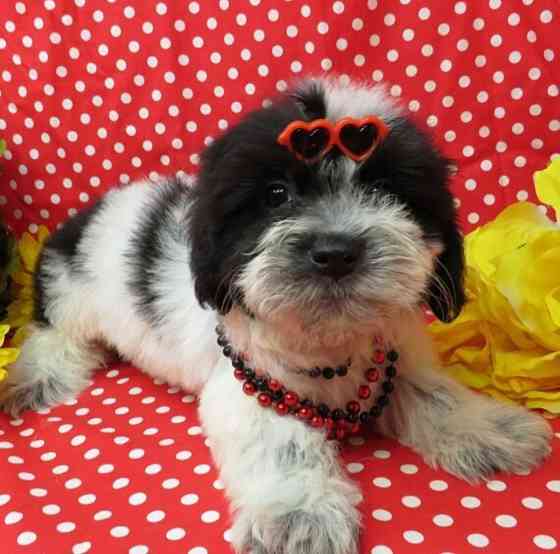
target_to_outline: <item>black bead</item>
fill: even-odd
[[[278,390],[271,393],[271,398],[272,396],[273,401],[278,402],[283,399],[284,393],[280,390]]]
[[[258,378],[256,379],[255,380],[255,384],[256,388],[260,391],[264,391],[268,390],[268,385],[266,379],[262,378]]]
[[[341,409],[336,409],[332,411],[332,416],[331,416],[333,420],[337,421],[344,418],[345,414],[343,410]]]
[[[382,385],[383,391],[388,394],[392,392],[394,389],[394,384],[390,381],[384,381]]]
[[[374,405],[370,410],[369,415],[373,418],[377,418],[381,415],[382,411],[382,408],[378,405]]]
[[[247,379],[253,379],[255,375],[255,374],[254,370],[248,368],[244,370],[246,371],[244,372]]]
[[[361,413],[359,417],[361,422],[361,423],[366,424],[368,423],[370,419],[370,415],[369,413],[364,411],[364,412]]]
[[[320,404],[317,408],[318,413],[320,416],[324,418],[329,416],[330,412],[330,411],[329,407],[325,404]]]
[[[315,368],[314,368],[309,371],[309,375],[314,378],[315,378],[319,377],[322,373],[321,369],[317,367]]]
[[[324,378],[327,379],[331,379],[334,377],[335,373],[334,369],[327,367],[328,368],[324,368],[322,372]]]
[[[219,335],[217,341],[218,345],[221,347],[223,347],[227,345],[228,343],[227,339],[222,335]]]
[[[358,414],[352,414],[348,413],[345,418],[348,422],[352,423],[356,423],[358,420]]]
[[[382,408],[385,406],[389,403],[389,398],[386,394],[382,394],[377,400],[377,405],[381,407]]]
[[[346,366],[338,366],[335,371],[338,376],[342,377],[347,375],[348,371],[348,367]]]
[[[222,353],[223,351],[224,356],[229,357],[232,355],[233,351],[232,347],[228,345],[227,345],[223,348]]]
[[[245,364],[243,360],[239,357],[237,356],[232,359],[232,364],[234,368],[239,369],[243,369],[245,368]]]
[[[385,373],[387,377],[392,378],[396,376],[397,372],[396,367],[392,365],[390,365],[385,369]]]
[[[300,401],[300,405],[303,407],[308,407],[312,406],[312,401],[309,399],[304,399]]]
[[[394,362],[398,360],[398,354],[395,350],[391,350],[387,353],[387,357],[390,362]]]

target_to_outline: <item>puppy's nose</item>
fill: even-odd
[[[316,237],[312,246],[309,251],[309,256],[313,269],[323,275],[331,277],[335,279],[339,279],[353,272],[362,256],[365,246],[363,240],[351,238],[341,235],[330,234]]]

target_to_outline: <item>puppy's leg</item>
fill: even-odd
[[[254,398],[247,398],[227,370],[227,375],[223,374],[210,380],[202,393],[200,408],[202,420],[234,510],[233,543],[237,552],[257,554],[356,554],[359,525],[359,514],[356,508],[361,499],[358,489],[343,473],[337,461],[336,445],[326,440],[323,434],[290,417],[277,416],[273,410],[261,408]]]
[[[31,328],[31,333],[24,343],[19,357],[8,369],[8,376],[0,386],[0,408],[14,416],[27,409],[39,409],[59,404],[75,396],[86,387],[92,370],[103,364],[103,352],[87,343],[81,343],[50,325],[36,325]]]
[[[395,389],[389,405],[379,421],[381,431],[396,438],[422,455],[427,463],[434,467],[440,466],[452,474],[472,482],[488,477],[496,471],[519,472],[527,471],[538,465],[550,452],[551,429],[543,418],[521,407],[502,404],[492,399],[472,391],[438,372],[431,370],[422,370],[401,375],[395,382]]]

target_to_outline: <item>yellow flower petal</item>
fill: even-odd
[[[536,193],[538,198],[542,203],[550,205],[554,208],[556,215],[556,220],[560,222],[560,158],[555,158],[545,170],[535,172],[534,177]]]

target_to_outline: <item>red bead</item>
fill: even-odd
[[[258,395],[258,401],[260,405],[264,407],[268,407],[272,404],[272,400],[269,394],[263,393],[262,393]]]
[[[284,401],[287,406],[292,407],[296,406],[299,402],[299,396],[294,392],[288,391],[284,396]]]
[[[335,435],[338,440],[343,440],[346,436],[347,433],[345,429],[341,428],[337,428],[335,432]]]
[[[366,377],[369,382],[377,382],[379,379],[379,372],[377,368],[371,368],[366,371]]]
[[[243,369],[236,368],[234,371],[234,376],[236,379],[241,381],[245,379],[245,373]]]
[[[311,420],[311,426],[315,428],[321,428],[323,427],[325,422],[324,419],[320,416],[313,416]]]
[[[268,383],[268,386],[270,390],[274,392],[282,389],[282,384],[278,381],[275,379],[270,379]]]
[[[278,415],[286,415],[288,412],[288,407],[285,403],[281,402],[275,405],[275,411],[276,411]]]
[[[355,414],[359,413],[360,409],[360,405],[358,401],[349,401],[347,405],[347,411],[353,414]]]
[[[359,432],[360,428],[361,427],[359,422],[357,422],[352,425],[351,432],[352,434],[356,434]]]
[[[297,412],[297,417],[301,419],[306,420],[312,417],[313,413],[311,409],[307,407],[301,407]]]
[[[330,431],[333,430],[335,423],[333,419],[329,417],[328,417],[324,419],[325,427],[325,428]]]
[[[378,364],[380,364],[384,363],[385,359],[385,354],[384,352],[380,350],[376,350],[373,356],[373,361]]]
[[[361,385],[358,390],[358,396],[362,399],[368,399],[371,395],[371,390],[369,386],[367,385]]]
[[[252,395],[256,392],[256,388],[253,383],[249,382],[245,382],[243,386],[243,391],[248,395]]]

